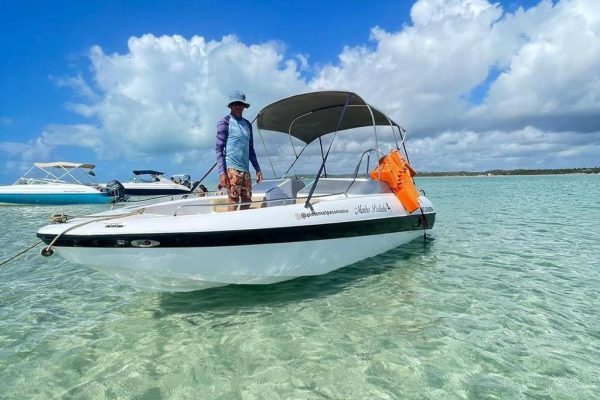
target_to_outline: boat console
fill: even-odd
[[[294,203],[298,193],[306,186],[300,179],[294,178],[286,178],[282,179],[274,179],[264,180],[253,186],[253,198],[263,198],[264,204],[267,207],[285,205]]]

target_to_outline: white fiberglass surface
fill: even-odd
[[[80,247],[56,248],[57,253],[70,261],[81,264],[120,278],[124,278],[138,286],[166,290],[194,290],[187,287],[218,283],[223,284],[266,284],[301,276],[320,275],[389,250],[423,235],[422,231],[396,233],[348,238],[273,244],[221,247],[189,248],[133,248],[113,249]],[[168,283],[163,288],[160,283],[163,280]],[[174,286],[179,281],[180,289]]]

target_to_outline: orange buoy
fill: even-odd
[[[383,181],[389,185],[392,191],[400,201],[406,211],[410,213],[419,208],[418,196],[418,192],[415,186],[412,178],[415,174],[414,170],[400,154],[399,150],[394,149],[387,155],[381,158],[377,167],[369,174],[371,179]]]

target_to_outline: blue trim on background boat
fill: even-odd
[[[107,193],[97,192],[99,193],[66,193],[38,194],[19,194],[15,193],[7,194],[0,194],[0,204],[46,205],[57,205],[80,204],[107,204],[113,202],[114,200],[113,196]]]

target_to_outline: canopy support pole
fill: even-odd
[[[310,208],[310,201],[322,173],[325,167],[325,164],[329,154],[338,131],[346,111],[351,97],[353,93],[347,92],[344,106],[336,127],[333,137],[328,148],[327,152],[324,157],[321,165],[314,182],[309,192],[307,199],[305,203],[305,208]]]
[[[268,151],[263,137],[261,132],[260,128],[258,128],[258,132],[264,147],[271,169],[275,178],[277,178],[277,175],[274,168],[270,155]]]
[[[322,161],[324,162],[323,146],[321,137],[319,137],[320,151],[321,149]],[[323,168],[324,174],[324,176],[327,177],[326,167]]]
[[[190,190],[190,193],[194,192],[194,191],[201,183],[210,173],[210,172],[216,167],[217,163],[216,161],[211,168],[206,172],[202,178],[194,183]]]

